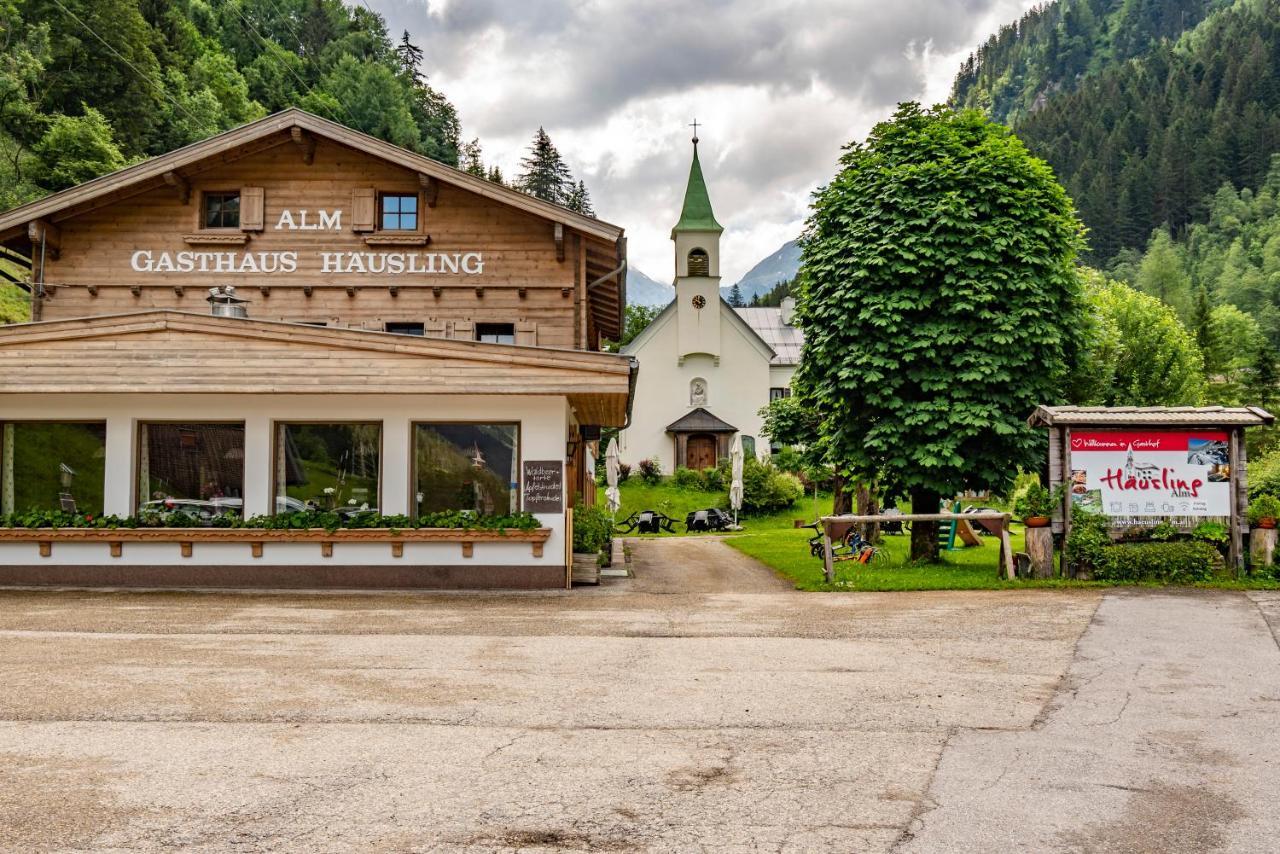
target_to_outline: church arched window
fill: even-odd
[[[708,394],[707,381],[699,376],[690,382],[690,406],[704,406],[707,404]]]
[[[707,252],[700,248],[695,248],[689,252],[687,260],[688,272],[688,276],[693,277],[704,277],[709,276],[709,257]]]

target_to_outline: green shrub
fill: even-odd
[[[776,453],[772,454],[770,460],[779,470],[799,475],[803,471],[805,466],[800,452],[790,446],[782,446]]]
[[[603,508],[596,506],[587,507],[581,504],[575,507],[573,519],[573,552],[578,553],[602,553],[609,545],[612,538],[613,523],[609,515]]]
[[[1178,527],[1166,520],[1160,522],[1150,529],[1148,533],[1149,538],[1154,541],[1170,541],[1176,538],[1180,532]]]
[[[794,475],[780,471],[772,465],[760,462],[752,456],[744,459],[743,476],[743,512],[750,514],[767,513],[791,507],[803,494],[801,482]],[[725,475],[726,489],[731,483],[731,475]],[[727,495],[723,506],[728,506]]]
[[[1218,553],[1209,543],[1197,541],[1171,541],[1113,545],[1105,547],[1101,565],[1094,568],[1093,578],[1100,580],[1128,582],[1149,581],[1183,583],[1210,580]]]
[[[715,467],[707,467],[702,472],[702,476],[704,487],[707,491],[716,492],[727,490],[729,486],[729,481],[725,477],[725,473],[728,469],[722,470]]]
[[[1112,544],[1109,532],[1109,523],[1106,516],[1088,511],[1077,505],[1073,505],[1070,531],[1066,539],[1068,559],[1076,570],[1095,572],[1104,564],[1107,550]]]
[[[672,477],[672,482],[675,487],[686,490],[704,490],[706,487],[706,482],[703,474],[699,471],[686,468],[682,466],[677,468]]]
[[[1220,522],[1212,521],[1203,521],[1191,533],[1193,539],[1200,540],[1220,547],[1228,542],[1229,532],[1226,526]]]
[[[1250,497],[1256,497],[1263,495],[1280,495],[1280,447],[1261,455],[1258,459],[1250,461],[1247,466],[1247,475]]]
[[[655,485],[660,482],[662,475],[662,469],[658,457],[642,459],[636,466],[639,476],[644,483],[651,485]]]

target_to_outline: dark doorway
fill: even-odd
[[[714,435],[706,434],[696,434],[688,436],[686,452],[686,466],[691,469],[699,470],[715,466],[717,462],[717,440]]]

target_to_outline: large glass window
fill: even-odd
[[[376,423],[304,424],[282,424],[276,424],[275,471],[275,508],[278,513],[312,509],[335,510],[347,514],[378,511],[381,443],[381,425]]]
[[[519,511],[519,428],[517,424],[428,423],[415,425],[415,506],[417,514],[453,510],[465,510],[487,515],[512,513]]]
[[[0,434],[0,513],[19,513],[31,510],[62,510],[97,515],[103,512],[106,427],[101,423],[4,422]]]
[[[182,512],[201,518],[228,513],[239,515],[243,512],[244,456],[245,429],[242,423],[141,423],[139,428],[138,477],[138,503],[140,512]]]

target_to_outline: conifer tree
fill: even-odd
[[[735,282],[731,288],[728,301],[734,308],[745,307],[745,303],[740,284]]]
[[[469,174],[482,178],[486,177],[486,171],[482,159],[482,148],[478,138],[474,138],[461,147],[459,161],[459,167]]]
[[[566,164],[543,127],[539,127],[530,146],[528,153],[521,161],[522,172],[517,181],[517,187],[524,192],[546,201],[558,204],[566,204],[572,186],[572,177]]]
[[[570,190],[565,205],[569,209],[586,216],[595,217],[595,212],[590,197],[584,181],[580,180]]]
[[[424,79],[419,69],[419,65],[424,55],[423,50],[412,43],[409,31],[404,29],[400,43],[396,49],[396,56],[406,77],[413,81],[416,86],[424,84]]]

